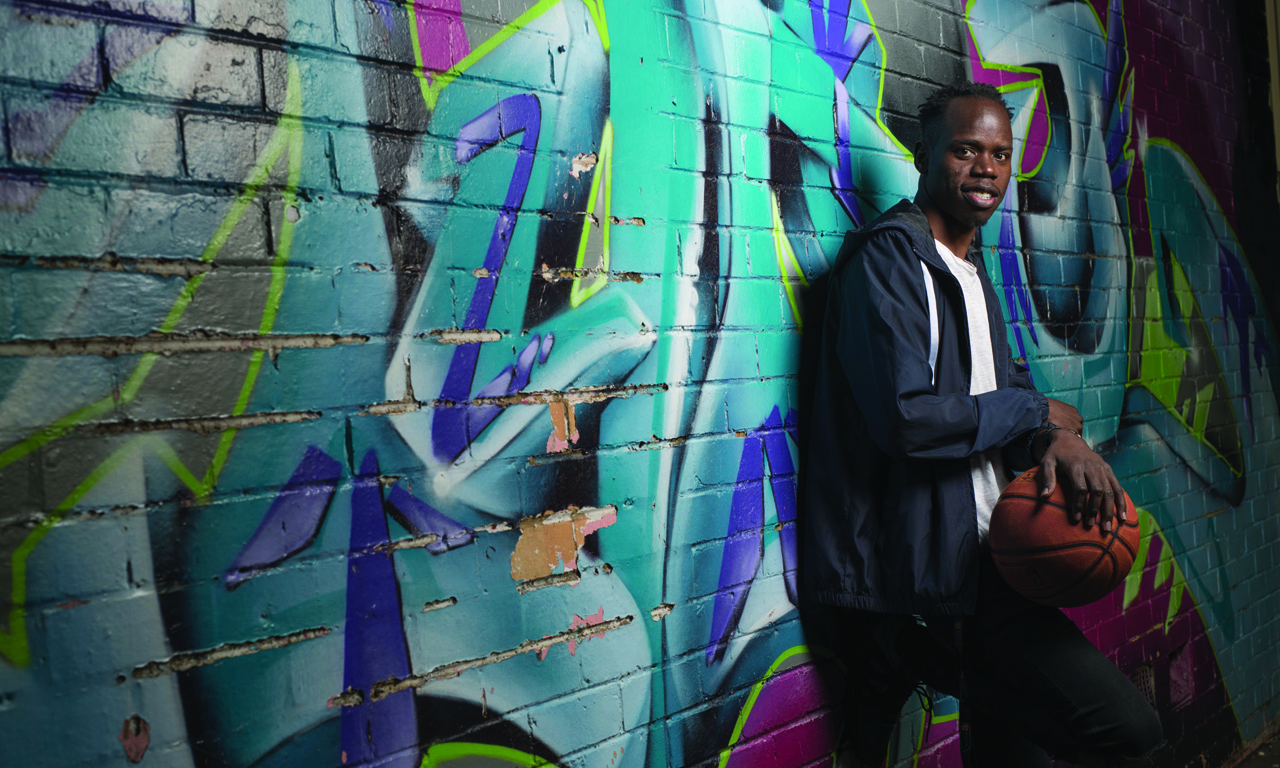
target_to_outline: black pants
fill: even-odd
[[[927,629],[911,624],[897,634],[898,667],[906,674],[960,700],[962,763],[967,768],[1048,768],[1051,756],[1083,766],[1112,766],[1145,756],[1163,742],[1159,718],[1144,696],[1081,632],[1060,610],[1033,603],[1012,590],[999,575],[989,557],[983,556],[980,566],[980,588],[974,615],[966,617],[926,617]],[[859,611],[826,606],[810,610],[831,612],[806,626],[827,629],[842,625],[848,633],[862,633],[884,618]],[[848,696],[865,696],[867,688],[851,673]],[[866,644],[845,642],[834,646],[852,649]],[[853,670],[859,665],[851,658],[847,668]]]
[[[1036,604],[1017,594],[999,575],[988,556],[980,561],[979,592],[974,615],[962,619],[927,617],[928,637],[904,636],[902,660],[928,684],[960,699],[961,711],[963,764],[968,768],[987,768],[995,766],[1050,766],[1050,755],[1081,765],[1119,765],[1147,754],[1163,742],[1159,718],[1145,697],[1081,632],[1060,610]]]

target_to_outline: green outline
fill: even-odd
[[[419,768],[435,768],[447,762],[470,757],[480,757],[504,761],[521,768],[559,768],[556,764],[534,755],[516,749],[489,744],[466,742],[448,742],[431,746],[423,756]]]
[[[757,699],[765,684],[773,675],[781,664],[795,655],[802,653],[811,653],[809,646],[801,644],[783,651],[768,669],[762,678],[754,684],[736,721],[727,746],[721,750],[718,768],[725,768],[732,753],[732,747],[738,740]]]
[[[797,258],[786,234],[780,211],[776,192],[770,190],[770,196],[772,219],[772,236],[780,274],[797,328],[802,328],[802,317],[795,294],[790,272],[787,268],[787,262],[793,267],[801,283],[807,287],[809,283]]]
[[[1196,430],[1196,425],[1188,421],[1185,414],[1176,408],[1176,392],[1185,374],[1186,361],[1198,350],[1177,343],[1163,328],[1168,321],[1161,308],[1160,299],[1169,291],[1162,288],[1158,276],[1161,272],[1157,261],[1155,285],[1149,280],[1141,289],[1147,291],[1146,316],[1141,318],[1131,315],[1131,322],[1141,322],[1142,342],[1138,351],[1138,365],[1137,378],[1126,381],[1125,387],[1140,386],[1147,390],[1189,433],[1223,462],[1235,477],[1243,477],[1244,467],[1237,468],[1223,452],[1205,438],[1205,430]],[[1215,365],[1218,379],[1227,387],[1224,369],[1195,293],[1175,252],[1171,248],[1170,257],[1174,273],[1166,277],[1173,283],[1172,292],[1179,297],[1179,307],[1184,317],[1183,324],[1189,328],[1197,322],[1210,342],[1208,351]],[[1153,362],[1160,358],[1162,370],[1164,358],[1170,355],[1180,355],[1178,381],[1171,384],[1158,384],[1162,377],[1149,377],[1146,372],[1148,354]],[[1195,395],[1196,419],[1200,419],[1203,388]],[[1161,392],[1171,387],[1176,391],[1173,401],[1166,401]],[[1130,287],[1130,307],[1134,306],[1133,295],[1140,288],[1135,284]],[[1153,255],[1158,246],[1155,240],[1158,230],[1151,231]],[[1150,207],[1150,195],[1147,199],[1148,221],[1152,221]],[[1222,396],[1228,400],[1234,397],[1228,388]],[[1150,335],[1158,330],[1161,339],[1151,339]],[[1150,293],[1156,293],[1158,301],[1150,301]],[[1244,451],[1243,443],[1237,442],[1238,446]],[[1238,420],[1235,428],[1239,432]]]
[[[414,73],[419,79],[427,110],[433,112],[441,91],[465,71],[507,39],[562,0],[541,0],[472,50],[462,59],[445,71],[437,74],[429,82],[422,58],[417,25],[416,1],[409,0],[407,7],[409,15],[409,26],[415,61]],[[607,30],[600,34],[607,53]],[[597,18],[603,22],[603,8]],[[594,19],[598,14],[592,13]]]
[[[225,464],[238,429],[223,431],[216,452],[203,478],[198,480],[169,445],[155,435],[141,436],[128,441],[94,468],[58,506],[13,550],[11,604],[7,631],[0,628],[0,654],[21,668],[30,664],[30,652],[25,625],[27,557],[71,508],[132,453],[149,447],[196,496],[199,503],[206,502]],[[302,151],[300,74],[295,62],[288,64],[288,88],[284,112],[239,195],[199,258],[204,262],[213,262],[254,199],[287,145],[289,150],[287,184],[282,194],[285,212],[295,202],[301,167]],[[69,415],[0,453],[0,468],[8,465],[68,433],[74,427],[135,399],[160,354],[146,352],[117,396],[108,396]],[[260,331],[266,334],[273,327],[283,291],[286,265],[290,254],[294,225],[284,216]],[[176,327],[204,279],[204,274],[195,276],[186,283],[159,329],[161,333],[170,333]],[[233,413],[243,415],[260,369],[263,350],[255,350]]]
[[[1052,117],[1047,114],[1048,128],[1044,154],[1034,168],[1029,173],[1022,172],[1023,160],[1027,152],[1030,129],[1038,106],[1043,96],[1044,108],[1048,114],[1047,96],[1043,95],[1043,73],[1037,68],[988,62],[977,42],[970,16],[972,7],[978,0],[966,0],[964,19],[970,42],[980,61],[985,68],[1024,74],[1035,74],[1034,79],[996,87],[1002,93],[1009,93],[1034,87],[1039,91],[1032,107],[1032,114],[1027,123],[1027,130],[1023,137],[1023,150],[1019,159],[1019,172],[1015,177],[1019,182],[1035,177],[1041,169],[1046,158],[1053,135]]]
[[[570,291],[570,308],[576,308],[607,285],[607,273],[610,265],[611,195],[611,183],[613,140],[613,129],[611,121],[606,118],[600,143],[600,157],[589,189],[588,204],[579,241],[575,263],[575,272]],[[602,230],[602,251],[600,268],[601,272],[587,288],[582,288],[582,276],[576,271],[583,269],[591,224],[591,216],[595,211],[596,201],[602,177],[604,186],[603,215],[597,218]]]
[[[877,100],[873,115],[874,120],[891,142],[901,150],[905,158],[909,161],[914,161],[913,153],[904,146],[884,122],[881,115],[883,107],[883,93],[885,85],[885,74],[887,66],[887,50],[880,35],[877,23],[868,5],[868,0],[861,0],[865,12],[874,37],[880,50],[880,55]]]

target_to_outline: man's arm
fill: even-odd
[[[840,275],[834,297],[838,357],[873,439],[882,450],[897,457],[928,458],[959,458],[1000,446],[1044,423],[1049,411],[1045,397],[1032,388],[1005,387],[972,397],[965,392],[937,394],[928,360],[930,332],[928,306],[920,262],[904,234],[888,230],[869,239]]]
[[[1083,522],[1087,530],[1096,522],[1109,532],[1114,528],[1113,518],[1118,517],[1123,523],[1127,518],[1123,492],[1111,468],[1080,436],[1083,430],[1083,418],[1074,406],[1050,397],[1047,423],[1010,442],[1005,448],[1004,456],[1008,467],[1017,471],[1038,465],[1041,496],[1050,496],[1059,482],[1064,482],[1064,489],[1073,524]],[[1034,389],[1027,367],[1010,359],[1009,386]]]

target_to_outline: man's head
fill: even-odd
[[[915,147],[915,166],[921,175],[916,202],[924,210],[937,237],[947,242],[945,235],[958,236],[986,223],[996,211],[1006,192],[1012,169],[1012,143],[1011,114],[1000,93],[990,85],[965,83],[939,89],[920,106],[919,115],[923,138]]]

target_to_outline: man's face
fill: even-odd
[[[1004,197],[1011,176],[1012,132],[1007,113],[1000,104],[981,98],[967,97],[952,100],[946,109],[944,125],[933,144],[917,144],[915,165],[922,175],[921,186],[928,196],[926,214],[940,215],[948,230],[970,229],[984,225],[992,216]]]

